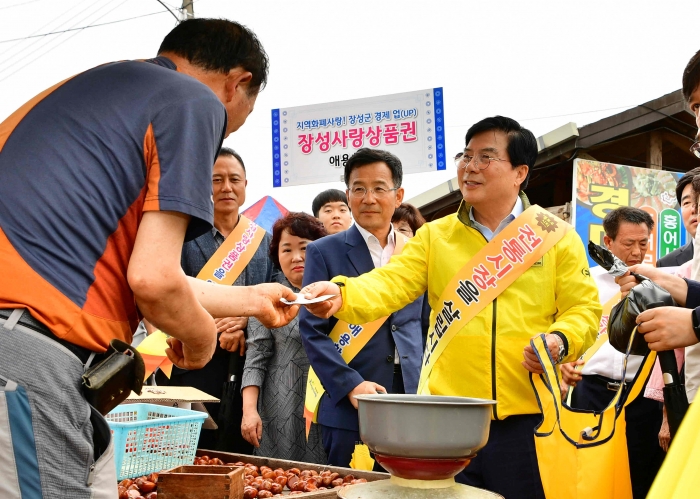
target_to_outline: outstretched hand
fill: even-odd
[[[297,314],[299,309],[299,305],[287,305],[281,302],[281,297],[293,302],[296,298],[295,293],[290,289],[280,284],[274,283],[268,283],[266,284],[260,284],[251,288],[256,291],[257,297],[257,307],[250,315],[255,316],[266,328],[273,329],[281,327],[289,323]]]
[[[319,318],[327,319],[334,315],[342,307],[343,302],[339,286],[333,282],[325,281],[321,281],[305,286],[299,293],[307,299],[315,298],[324,295],[338,295],[333,298],[325,301],[313,304],[305,305],[308,311]]]

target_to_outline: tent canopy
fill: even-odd
[[[274,223],[280,218],[286,216],[289,211],[271,196],[265,196],[241,213],[271,234]]]

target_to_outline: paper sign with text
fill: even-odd
[[[442,87],[404,93],[360,99],[272,110],[273,187],[278,187],[342,181],[345,163],[352,154],[362,147],[387,150],[401,159],[404,174],[445,170],[447,166],[445,148],[443,92]]]

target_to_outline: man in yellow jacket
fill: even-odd
[[[576,232],[569,229],[553,246],[456,332],[433,365],[426,383],[429,393],[495,399],[489,441],[467,469],[456,478],[460,482],[498,492],[506,497],[544,498],[535,451],[533,429],[541,420],[540,412],[528,373],[542,373],[541,366],[529,346],[529,339],[544,332],[551,357],[558,362],[574,361],[594,342],[601,313],[596,285],[590,276],[584,248]],[[456,160],[463,201],[456,213],[424,225],[397,256],[387,265],[356,278],[335,277],[332,282],[313,283],[301,291],[308,296],[339,294],[336,299],[307,307],[311,312],[322,317],[333,315],[352,324],[364,324],[404,307],[427,290],[431,308],[431,334],[445,327],[444,290],[457,273],[477,263],[474,258],[494,237],[499,244],[498,234],[531,206],[523,191],[537,156],[535,135],[510,118],[497,116],[485,119],[472,126],[466,134],[464,155]],[[424,359],[424,371],[431,344],[430,338]],[[475,292],[474,282],[464,280],[472,288]],[[478,282],[483,286],[489,277]]]

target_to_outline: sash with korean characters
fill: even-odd
[[[208,261],[198,274],[196,278],[209,282],[213,282],[224,285],[232,285],[251,260],[261,243],[266,231],[244,216],[240,215],[238,224]],[[148,337],[137,349],[143,356],[146,366],[146,378],[159,367],[169,379],[172,368],[172,364],[165,354],[167,334],[157,330]]]
[[[204,266],[198,274],[197,278],[206,281],[224,285],[232,285],[254,256],[263,239],[266,231],[243,215],[241,215],[235,228]]]
[[[443,292],[438,303],[443,304],[436,311],[435,322],[429,333],[423,358],[418,390],[419,394],[430,395],[429,378],[433,367],[447,346],[460,330],[528,269],[538,261],[574,227],[571,226],[537,205],[532,205],[502,230],[463,267],[456,273]]]
[[[339,320],[329,334],[332,341],[345,362],[349,364],[381,327],[388,317],[386,316],[363,325],[355,325]],[[308,372],[305,400],[304,415],[306,422],[306,436],[308,437],[312,422],[317,422],[318,409],[321,398],[325,392],[320,380],[311,366]],[[405,236],[395,231],[396,244],[392,255],[400,254],[407,240]]]

